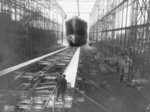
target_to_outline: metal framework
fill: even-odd
[[[113,0],[111,3],[110,1],[106,3],[105,8],[102,12],[100,8],[101,3],[99,2],[102,0],[98,0],[90,15],[90,19],[91,23],[90,24],[90,40],[92,41],[101,43],[101,47],[104,46],[104,47],[109,49],[108,51],[112,54],[114,54],[118,52],[121,52],[128,56],[130,60],[129,67],[129,74],[128,78],[131,79],[135,76],[133,72],[139,68],[142,68],[142,72],[150,63],[150,33],[149,35],[150,27],[150,0]]]
[[[64,18],[65,20],[66,15],[55,0],[49,0],[51,1],[43,0],[38,1],[34,0],[1,0],[0,3],[0,15],[2,19],[1,18],[0,23],[3,27],[1,27],[1,32],[3,28],[7,26],[7,24],[4,26],[4,24],[11,21],[15,22],[15,26],[17,29],[20,25],[23,28],[32,27],[45,30],[50,30],[56,32],[58,36],[56,37],[59,38],[62,36],[63,24]],[[18,34],[13,34],[16,35]]]
[[[28,57],[32,57],[34,53],[38,53],[36,46],[37,45],[46,50],[46,48],[46,47],[42,47],[47,45],[46,44],[40,45],[39,44],[45,41],[46,42],[54,41],[53,43],[54,45],[57,44],[63,45],[63,38],[64,40],[63,34],[64,20],[66,17],[66,15],[59,5],[55,0],[4,0],[0,0],[0,63],[2,66],[5,65],[10,62],[14,60],[13,59],[18,57],[21,59],[19,60],[24,59]],[[52,44],[50,43],[47,46],[47,50]],[[13,54],[13,58],[9,58],[11,54]],[[43,40],[42,40],[42,36],[43,34],[43,38],[47,38]],[[38,34],[42,34],[39,37],[38,37]],[[38,41],[38,38],[43,41]],[[10,59],[9,62],[8,62],[8,58]],[[48,39],[48,41],[45,40]]]

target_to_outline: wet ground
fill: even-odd
[[[149,86],[141,88],[142,89],[134,87],[133,87],[129,85],[125,82],[120,82],[120,74],[110,72],[102,70],[101,69],[97,70],[98,66],[100,68],[98,64],[97,63],[96,65],[97,61],[94,57],[94,49],[91,47],[87,46],[83,48],[84,52],[84,54],[82,54],[82,67],[79,68],[79,72],[82,73],[83,76],[87,78],[84,82],[85,82],[85,94],[89,97],[91,98],[101,106],[105,108],[109,112],[150,112],[145,110],[150,103],[150,95],[147,89]],[[86,98],[85,97],[85,102],[79,103],[81,102],[75,103],[74,102],[71,112],[106,112],[106,111],[99,107],[88,99]],[[89,83],[90,82],[86,80],[88,79],[96,84],[97,87],[93,86],[93,84]],[[87,61],[91,67],[87,67]],[[93,72],[95,67],[96,70],[94,70],[97,72]],[[86,58],[86,59],[83,58],[87,57]]]

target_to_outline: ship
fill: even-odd
[[[74,16],[74,17],[70,19],[65,22],[66,30],[66,35],[67,41],[70,46],[81,46],[86,44],[87,42],[87,22],[79,18],[78,16]]]

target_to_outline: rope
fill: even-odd
[[[101,108],[106,112],[111,112],[108,110],[104,107],[99,104],[92,99],[86,95],[82,93],[77,89],[75,87],[75,91],[76,90],[85,97],[89,100],[95,104],[99,107]]]

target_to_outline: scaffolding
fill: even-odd
[[[66,14],[55,0],[4,0],[0,0],[0,52],[0,64],[3,64],[8,62],[10,65],[10,61],[14,60],[18,57],[22,60],[33,57],[40,52],[46,50],[48,51],[52,45],[52,44],[56,44],[63,45],[63,33],[64,21],[66,17]],[[8,56],[12,55],[11,59]],[[41,45],[40,49],[37,47]],[[10,60],[7,60],[9,58]],[[5,62],[6,59],[7,62]]]
[[[1,18],[5,18],[3,19],[1,19],[1,26],[4,22],[5,23],[12,21],[15,22],[15,26],[19,25],[23,27],[32,27],[40,29],[48,30],[52,30],[58,33],[58,35],[62,34],[63,26],[63,22],[66,16],[66,15],[60,7],[55,0],[48,1],[46,0],[37,1],[35,0],[1,0],[0,3],[0,12]],[[7,22],[6,19],[6,15],[7,17]]]
[[[90,22],[91,20],[90,27],[90,40],[94,42],[99,42],[102,48],[102,45],[104,49],[109,49],[108,51],[112,53],[112,55],[119,53],[125,55],[129,58],[129,74],[128,78],[132,80],[134,76],[133,72],[135,69],[142,68],[142,72],[150,63],[150,45],[150,36],[149,32],[150,24],[150,0],[106,0],[108,1],[101,0],[97,0],[96,4],[92,10],[91,14],[90,15]]]

